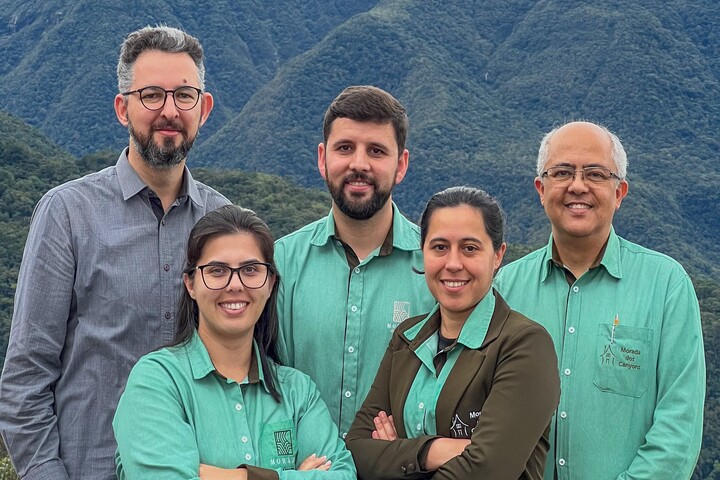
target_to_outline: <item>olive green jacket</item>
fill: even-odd
[[[495,292],[495,308],[482,344],[476,349],[463,348],[439,395],[436,410],[438,436],[425,435],[408,439],[404,426],[403,410],[406,398],[422,363],[414,351],[439,329],[440,315],[413,317],[402,323],[394,333],[371,389],[346,438],[346,443],[354,458],[360,479],[486,479],[490,480],[541,479],[549,446],[549,425],[559,399],[559,382],[556,356],[551,338],[542,326],[511,310],[499,294]],[[452,427],[459,423],[457,419],[468,425],[471,443],[462,454],[450,460],[435,471],[423,470],[425,448],[433,439],[441,437],[462,438]],[[380,410],[392,414],[399,439],[392,442],[372,439],[373,420]],[[413,340],[409,340],[404,333],[423,320],[427,322]]]

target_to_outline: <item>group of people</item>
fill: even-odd
[[[213,108],[213,96],[204,87],[203,49],[196,38],[171,27],[147,27],[130,34],[121,47],[115,112],[129,133],[129,144],[114,166],[49,190],[35,208],[18,278],[9,346],[0,383],[0,431],[20,479],[206,479],[673,479],[690,478],[700,451],[705,391],[705,364],[698,303],[688,274],[673,259],[618,237],[612,219],[628,191],[626,154],[617,136],[598,124],[572,121],[549,132],[540,143],[535,186],[552,228],[547,246],[503,267],[505,217],[497,201],[477,187],[456,186],[431,195],[417,226],[402,215],[392,200],[392,188],[403,180],[409,164],[406,109],[386,91],[370,86],[347,87],[325,112],[317,165],[333,199],[329,215],[276,241],[262,219],[192,178],[185,161],[198,132]]]

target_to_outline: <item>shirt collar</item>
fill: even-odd
[[[418,228],[411,223],[409,229],[407,223],[403,222],[398,207],[392,201],[393,213],[392,227],[380,248],[379,256],[385,256],[390,254],[393,248],[409,251],[419,250],[419,246],[417,240],[417,235],[413,235],[407,234],[412,227]],[[322,246],[337,238],[332,208],[328,215],[325,219],[324,228],[319,228],[314,235],[310,242],[313,246]]]
[[[492,287],[476,306],[470,314],[462,328],[459,336],[457,342],[470,349],[476,349],[480,348],[486,336],[495,307],[495,298]],[[411,344],[411,349],[416,349],[431,335],[438,331],[440,325],[439,304],[436,304],[426,318],[403,333],[405,337]]]
[[[590,268],[595,268],[599,266],[603,266],[611,276],[619,279],[622,278],[622,272],[620,254],[620,245],[619,238],[615,232],[612,225],[608,239],[599,255],[601,258]],[[541,277],[543,282],[548,278],[554,266],[560,267],[553,239],[551,234],[548,244],[544,249],[542,265],[543,263],[543,269]]]
[[[136,195],[148,187],[129,163],[127,155],[129,149],[126,147],[120,155],[116,164],[116,168],[119,184],[125,201]],[[183,182],[177,198],[181,199],[187,195],[198,206],[203,207],[204,203],[196,184],[187,166],[183,166]]]
[[[216,373],[221,376],[216,370],[213,364],[206,347],[200,338],[196,329],[189,340],[183,347],[187,353],[190,363],[193,378],[197,380],[201,379],[212,373]],[[252,384],[261,383],[265,389],[269,393],[265,380],[265,376],[263,371],[258,346],[253,338],[253,353],[247,378],[237,382],[241,384]]]

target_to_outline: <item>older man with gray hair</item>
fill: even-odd
[[[540,145],[535,186],[552,228],[548,245],[500,269],[495,285],[511,307],[543,325],[553,338],[559,363],[561,383],[560,403],[552,423],[551,442],[544,478],[548,480],[594,479],[675,480],[691,478],[701,447],[705,380],[705,361],[698,303],[690,277],[676,260],[618,237],[611,223],[628,191],[626,154],[618,138],[603,126],[587,122],[571,122],[548,133]]]
[[[184,243],[191,228],[203,214],[229,202],[221,194],[193,179],[185,165],[186,156],[213,107],[213,97],[204,90],[203,50],[197,39],[177,29],[166,27],[147,27],[130,34],[122,45],[117,71],[119,92],[113,101],[117,118],[129,131],[129,147],[122,152],[116,165],[57,187],[46,193],[35,208],[18,278],[8,351],[0,384],[0,430],[19,476],[26,480],[115,479],[115,446],[111,425],[113,414],[130,369],[139,357],[173,339],[176,302],[182,281]]]

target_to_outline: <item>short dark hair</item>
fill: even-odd
[[[192,59],[197,67],[199,88],[204,91],[205,70],[203,59],[203,49],[198,39],[176,28],[164,26],[152,27],[148,26],[129,34],[122,44],[117,68],[118,88],[121,93],[129,90],[133,80],[133,67],[136,60],[143,52],[152,50],[170,53],[187,53]]]
[[[276,400],[280,402],[280,394],[276,387],[277,381],[275,371],[271,366],[268,358],[273,360],[276,364],[280,364],[276,348],[278,329],[277,306],[277,295],[280,279],[274,260],[274,240],[268,227],[253,211],[233,205],[225,205],[205,215],[198,221],[190,232],[187,244],[184,273],[191,277],[195,275],[197,264],[208,241],[220,236],[241,233],[247,233],[253,236],[257,243],[266,263],[270,264],[269,273],[276,278],[270,295],[255,326],[253,336],[258,347],[265,380],[269,391]],[[183,288],[177,309],[175,338],[170,346],[182,345],[188,341],[198,327],[199,314],[197,302],[192,298],[186,288]]]
[[[374,122],[384,124],[391,123],[394,129],[399,155],[404,152],[409,123],[405,108],[391,95],[383,90],[373,86],[351,86],[343,90],[332,102],[325,113],[323,124],[323,137],[326,144],[330,135],[333,122],[338,118],[346,118],[360,122]]]
[[[482,214],[485,229],[492,241],[494,251],[498,251],[504,242],[505,214],[497,201],[485,191],[477,188],[465,186],[457,186],[448,188],[433,195],[427,203],[420,217],[421,247],[425,242],[431,217],[436,210],[442,208],[450,208],[465,205],[474,208]]]

